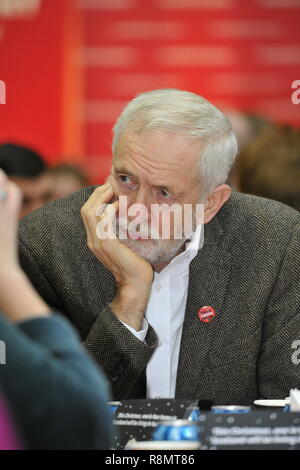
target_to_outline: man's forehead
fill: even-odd
[[[122,136],[116,148],[115,154],[113,160],[113,164],[120,160],[124,163],[135,163],[142,168],[144,167],[150,170],[156,168],[162,172],[172,173],[178,170],[181,174],[187,170],[190,172],[197,166],[200,154],[200,144],[185,137],[185,136],[172,133],[165,131],[159,131],[138,135],[125,132]]]
[[[113,173],[122,173],[138,178],[146,178],[151,186],[158,186],[174,190],[174,185],[179,193],[186,191],[186,186],[193,184],[193,179],[198,185],[198,176],[199,142],[197,143],[188,139],[183,135],[178,135],[165,131],[157,131],[148,133],[138,134],[134,134],[130,132],[124,132],[116,149],[116,153],[112,163]]]

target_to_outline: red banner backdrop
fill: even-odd
[[[5,80],[7,87],[7,104],[0,106],[0,139],[15,137],[39,148],[53,161],[57,161],[60,154],[82,156],[93,182],[102,182],[109,171],[111,155],[111,128],[123,105],[137,93],[155,88],[174,87],[193,91],[202,95],[224,109],[232,108],[253,112],[280,122],[300,123],[300,105],[292,103],[292,83],[300,78],[300,0],[42,0],[40,12],[33,18],[0,21],[6,25],[0,44],[0,80]]]
[[[294,0],[99,0],[83,0],[78,3],[85,17],[85,47],[81,56],[86,78],[85,147],[96,179],[109,172],[110,160],[111,128],[123,105],[137,93],[155,88],[172,87],[186,89],[200,94],[223,108],[233,108],[254,112],[276,120],[300,124],[300,107],[291,102],[291,83],[300,77],[300,2]]]
[[[6,104],[0,106],[0,142],[9,141],[20,142],[33,147],[42,152],[50,163],[58,162],[63,158],[68,159],[69,156],[76,161],[80,160],[80,156],[84,153],[82,135],[83,130],[78,114],[83,99],[82,95],[81,70],[77,66],[73,56],[81,45],[81,13],[76,7],[73,0],[20,0],[12,0],[10,4],[13,7],[6,12],[0,0],[0,79],[6,84]],[[22,11],[20,6],[35,3],[41,6],[32,12]]]

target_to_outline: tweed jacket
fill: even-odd
[[[251,404],[256,398],[284,398],[292,387],[300,388],[300,365],[296,361],[295,341],[300,339],[300,213],[278,202],[251,196],[234,193],[212,221],[204,227],[204,245],[190,264],[189,286],[181,342],[176,383],[176,398],[191,399],[211,399],[216,404]],[[86,348],[110,379],[115,400],[143,396],[146,366],[158,343],[156,333],[150,324],[145,342],[140,341],[115,317],[109,305],[117,292],[113,275],[104,267],[87,247],[85,230],[80,214],[80,209],[96,187],[89,187],[49,204],[27,216],[21,221],[19,229],[19,242],[21,263],[34,285],[52,309],[66,315],[76,327]],[[210,323],[200,321],[197,314],[202,306],[212,306],[217,314]]]

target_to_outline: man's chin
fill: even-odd
[[[154,253],[156,247],[157,241],[149,239],[140,239],[136,240],[130,239],[126,239],[124,240],[120,240],[121,242],[138,255],[151,263],[154,261],[153,258]]]
[[[181,241],[173,247],[159,246],[160,244],[159,240],[145,239],[134,240],[132,239],[126,239],[124,240],[119,240],[123,243],[130,249],[138,255],[153,265],[163,262],[168,262],[181,251],[181,247],[186,242]]]
[[[155,245],[155,241],[150,239],[141,239],[143,238],[136,239],[132,239],[126,238],[128,239],[121,240],[119,240],[131,249],[136,252],[139,252],[146,248],[149,249],[153,248]]]

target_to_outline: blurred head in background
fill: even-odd
[[[40,154],[30,148],[21,145],[10,143],[5,143],[0,145],[0,167],[9,177],[13,181],[20,187],[23,196],[23,200],[20,214],[20,218],[47,203],[50,199],[50,180],[46,172],[47,168],[45,162]]]
[[[66,196],[69,194],[79,190],[90,185],[87,177],[83,171],[79,168],[71,165],[64,164],[53,167],[48,170],[48,174],[51,179],[51,199],[57,199]]]
[[[262,131],[268,127],[271,123],[263,117],[255,114],[250,114],[243,112],[235,110],[227,110],[226,114],[232,126],[234,132],[236,136],[238,143],[239,151],[240,151],[259,135]],[[234,190],[238,190],[238,184],[236,179],[236,175],[235,166],[233,166],[228,179],[231,186]]]
[[[230,110],[225,112],[232,126],[234,134],[236,135],[239,147],[241,149],[257,136],[263,130],[270,125],[269,121],[263,117],[259,115],[242,112],[235,110]]]
[[[235,168],[236,178],[238,188],[241,192],[253,194],[271,199],[275,199],[300,210],[300,130],[287,126],[279,126],[273,125],[263,130],[258,136],[242,149],[237,159]]]

